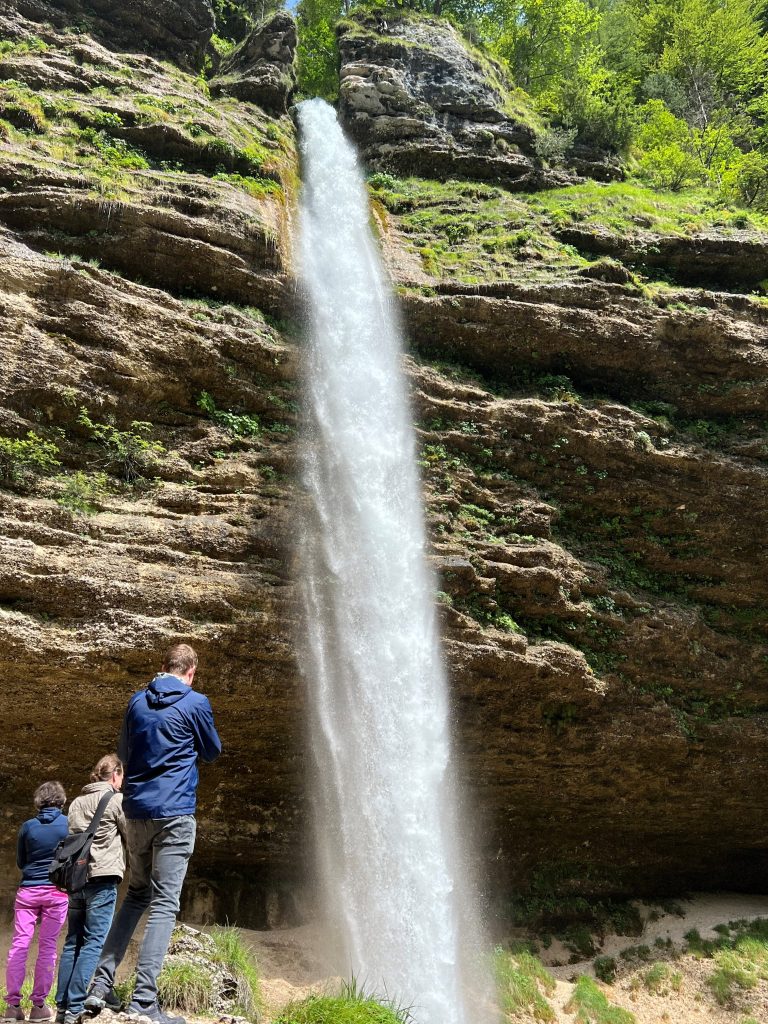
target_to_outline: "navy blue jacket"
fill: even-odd
[[[20,828],[17,841],[17,865],[22,871],[21,887],[50,885],[48,870],[56,847],[61,839],[65,838],[68,832],[68,821],[59,808],[45,806],[36,817],[28,820]]]
[[[198,776],[197,761],[213,762],[221,753],[221,744],[214,725],[212,709],[207,697],[195,691],[176,676],[161,672],[147,687],[132,696],[124,719],[118,750],[125,767],[123,809],[127,819],[163,818],[195,813]]]

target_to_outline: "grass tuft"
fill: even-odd
[[[222,965],[226,971],[236,982],[237,990],[234,1001],[241,1015],[254,1019],[258,1016],[262,1003],[260,977],[256,963],[251,951],[244,941],[241,933],[237,928],[220,926],[215,928],[210,934],[214,947],[212,959]]]
[[[339,995],[312,995],[303,1000],[291,1003],[274,1019],[273,1024],[408,1024],[413,1020],[408,1010],[397,1006],[386,1000],[380,1000],[369,994],[353,979],[351,983],[345,983]]]
[[[503,1008],[507,1014],[514,1015],[525,1012],[532,1014],[535,1020],[545,1022],[554,1021],[556,1017],[555,1012],[545,997],[555,991],[555,979],[538,958],[527,949],[508,951],[498,946],[494,952],[493,961],[494,972]]]
[[[632,1013],[622,1008],[610,1004],[607,998],[594,981],[586,975],[582,975],[578,979],[572,996],[565,1008],[566,1012],[575,1014],[575,1024],[636,1024],[636,1018]]]

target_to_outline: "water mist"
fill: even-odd
[[[298,113],[303,174],[299,254],[309,320],[306,379],[309,426],[304,445],[304,478],[312,507],[301,543],[301,568],[306,624],[305,672],[308,682],[320,866],[326,906],[340,950],[338,971],[410,1007],[417,1024],[475,1024],[483,1015],[466,1007],[466,961],[471,941],[465,926],[473,914],[460,882],[463,872],[455,815],[446,687],[435,610],[435,582],[425,560],[425,532],[415,441],[402,366],[402,344],[392,298],[370,230],[367,194],[355,154],[327,103],[315,99],[301,104]]]

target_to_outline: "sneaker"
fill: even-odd
[[[33,1004],[29,1016],[29,1021],[35,1021],[40,1022],[53,1020],[54,1016],[54,1012],[52,1008],[43,1002],[42,1004]]]
[[[161,1010],[157,1003],[149,1007],[143,1007],[139,1004],[131,1003],[126,1010],[126,1015],[131,1018],[138,1019],[140,1018],[149,1020],[154,1024],[187,1024],[185,1018],[168,1014]]]
[[[55,1024],[64,1024],[66,1013],[66,1009],[63,1007],[57,1007],[55,1019]]]
[[[64,1016],[64,1024],[79,1024],[83,1019],[83,1014],[81,1013],[76,1014],[71,1012],[67,1010]]]
[[[2,1020],[6,1022],[9,1021],[25,1021],[25,1015],[19,1004],[14,1005],[7,1002]]]

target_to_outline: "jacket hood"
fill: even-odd
[[[161,708],[170,706],[185,698],[191,692],[191,687],[186,684],[178,677],[169,673],[159,673],[150,683],[145,691],[147,703],[153,708]]]
[[[98,781],[94,782],[91,782],[82,788],[82,794],[87,794],[110,791],[115,791],[113,786],[108,781]]]
[[[37,817],[40,821],[47,824],[53,821],[60,816],[61,816],[62,812],[60,808],[52,807],[49,806],[41,809],[38,814]]]

